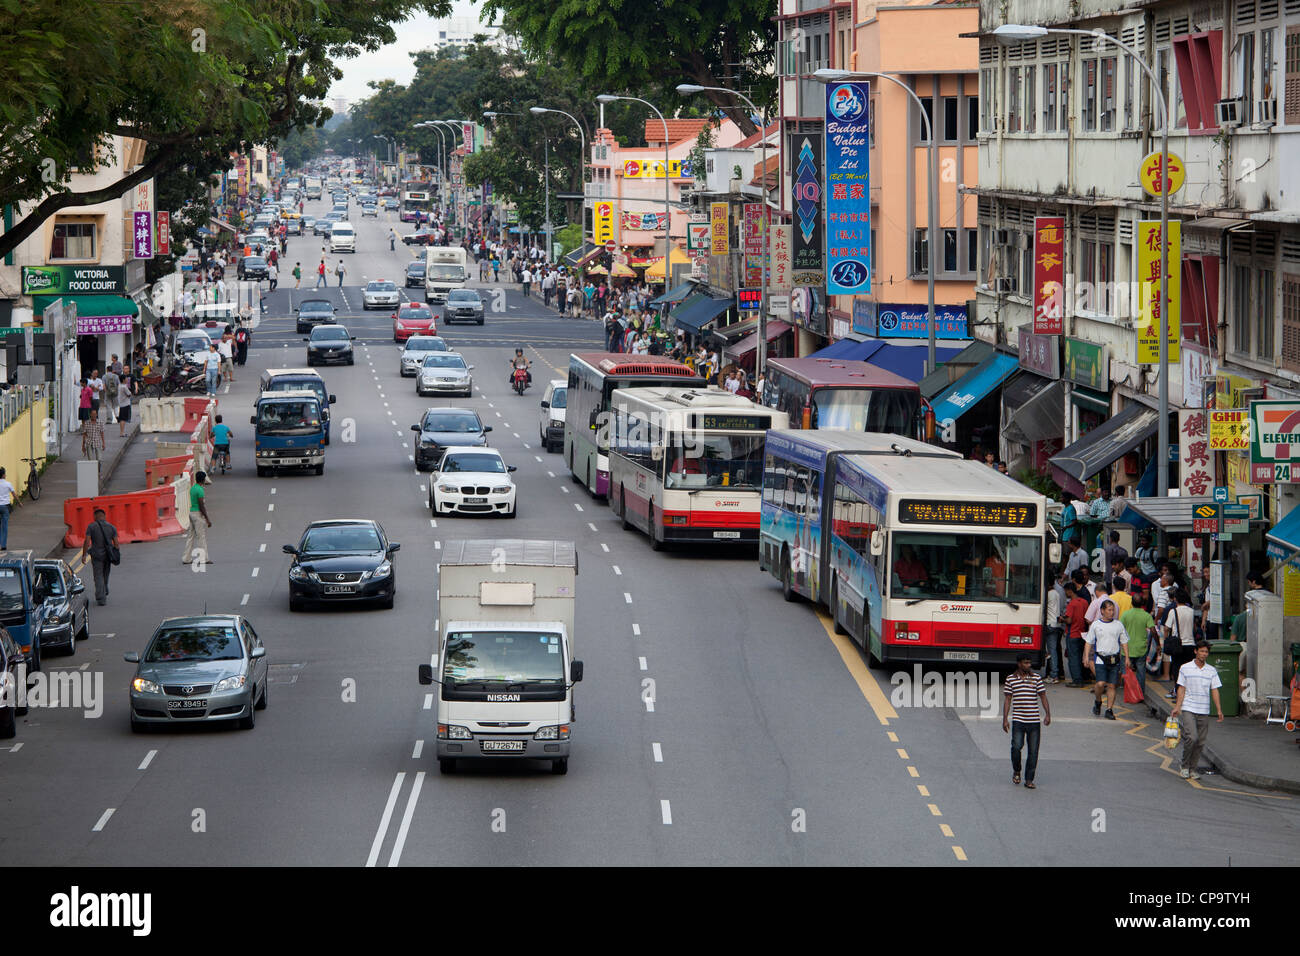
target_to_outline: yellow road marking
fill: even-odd
[[[941,832],[943,836],[950,838],[954,836],[952,829],[949,825],[945,823],[940,825]]]
[[[966,861],[967,857],[963,849],[959,846],[953,845],[952,850],[959,861]]]
[[[892,706],[867,667],[857,647],[847,636],[835,634],[829,617],[819,609],[816,616],[839,653],[846,667],[882,725],[888,726],[889,721],[898,719],[898,714]]]
[[[919,773],[914,766],[908,766],[907,769],[911,777],[915,778],[919,778]]]
[[[901,748],[897,748],[897,753],[901,759],[905,760],[909,759],[908,755],[905,749]]]
[[[918,784],[917,787],[920,795],[924,797],[929,797],[930,795],[928,788],[923,785]]]
[[[928,804],[928,807],[933,816],[943,816],[936,804]]]
[[[891,742],[898,743],[898,738],[895,732],[889,731],[887,734],[888,738]]]

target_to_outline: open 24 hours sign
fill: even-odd
[[[1250,402],[1250,484],[1293,483],[1300,481],[1300,402],[1275,400]]]

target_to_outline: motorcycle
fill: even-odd
[[[188,363],[184,365],[173,365],[162,379],[161,388],[164,395],[170,395],[178,391],[185,392],[206,393],[206,367],[193,363]]]
[[[516,368],[512,374],[512,386],[521,397],[528,386],[528,370],[525,368]]]

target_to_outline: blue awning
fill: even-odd
[[[811,357],[839,359],[845,361],[862,361],[895,373],[914,382],[919,382],[924,374],[928,351],[928,346],[899,345],[877,339],[861,341],[844,338],[814,353]],[[963,347],[936,347],[936,361],[940,363],[946,362],[963,351]]]
[[[678,286],[651,300],[648,304],[651,306],[676,304],[686,298],[695,288],[694,284],[688,282]]]
[[[672,317],[674,327],[683,329],[695,335],[701,334],[705,327],[727,312],[734,304],[734,299],[723,299],[703,298],[695,302],[688,303],[677,310]]]
[[[1300,549],[1300,508],[1294,508],[1266,534],[1268,540],[1267,553],[1269,557],[1285,561],[1296,557]]]
[[[861,341],[847,338],[843,338],[809,356],[813,358],[831,358],[852,361],[865,361],[886,343],[876,340]]]
[[[999,352],[990,356],[939,395],[934,403],[935,420],[941,423],[950,419],[955,420],[998,387],[1019,365],[1017,356]]]

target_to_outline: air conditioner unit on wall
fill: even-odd
[[[993,244],[1001,246],[1010,245],[1012,242],[1011,235],[1011,231],[1006,229],[995,229],[992,234],[993,238]]]
[[[1240,98],[1219,100],[1215,104],[1215,121],[1217,126],[1233,128],[1241,125],[1242,102]]]
[[[1276,125],[1277,120],[1276,113],[1276,99],[1268,99],[1266,100],[1257,100],[1255,106],[1255,112],[1256,120],[1254,126],[1267,127]]]
[[[993,281],[993,291],[997,293],[1011,293],[1016,291],[1016,281],[1014,277],[995,277]]]

